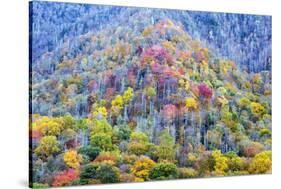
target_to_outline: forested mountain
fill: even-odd
[[[40,2],[33,2],[30,7],[31,12],[32,50],[30,69],[30,103],[31,125],[32,181],[34,187],[57,186],[103,183],[130,182],[166,179],[268,173],[271,173],[271,16],[261,16],[154,9]]]
[[[261,16],[238,14],[214,13],[204,12],[171,10],[138,8],[130,8],[113,6],[76,4],[68,4],[48,2],[42,3],[33,3],[34,14],[32,14],[33,18],[33,60],[37,60],[43,54],[48,51],[52,51],[62,44],[64,40],[70,39],[79,35],[100,30],[107,25],[122,25],[131,22],[135,22],[134,18],[141,19],[146,18],[145,22],[152,23],[164,17],[171,18],[175,21],[180,23],[184,28],[193,38],[198,39],[218,54],[234,61],[240,66],[251,72],[257,72],[271,69],[271,16]]]

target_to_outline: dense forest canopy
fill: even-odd
[[[32,2],[30,6],[31,20],[30,111],[31,168],[32,172],[31,186],[36,187],[82,185],[89,184],[127,182],[139,182],[152,180],[271,173],[271,17],[263,16],[156,9],[41,2]]]
[[[34,12],[32,15],[33,21],[32,25],[33,29],[33,39],[32,43],[33,57],[33,61],[38,60],[44,53],[53,51],[60,46],[66,40],[90,32],[96,32],[108,26],[120,26],[129,23],[136,22],[135,18],[138,19],[148,18],[143,22],[153,23],[164,18],[168,18],[172,19],[181,25],[187,33],[194,38],[200,40],[207,47],[216,52],[216,54],[235,61],[239,66],[251,72],[258,72],[271,69],[271,38],[272,22],[270,16],[262,16],[239,14],[216,13],[189,11],[184,11],[160,9],[132,8],[113,6],[82,4],[69,4],[61,3],[45,2],[43,3],[35,3],[32,5]]]

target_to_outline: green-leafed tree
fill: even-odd
[[[176,152],[175,139],[171,136],[167,130],[164,130],[160,135],[159,140],[160,138],[160,143],[157,149],[157,154],[160,161],[165,160],[173,161],[175,158]]]

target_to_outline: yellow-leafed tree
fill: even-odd
[[[35,154],[42,158],[43,159],[47,158],[47,157],[52,155],[60,151],[59,146],[59,144],[55,136],[44,136],[40,141],[38,146],[35,150]]]
[[[79,168],[81,160],[82,160],[81,156],[77,153],[78,152],[74,150],[70,150],[64,153],[64,158],[63,156],[66,165],[71,168],[75,169]]]
[[[256,155],[253,159],[249,167],[249,172],[253,174],[259,174],[264,173],[271,172],[272,166],[272,155],[271,151],[265,151]]]
[[[185,103],[186,108],[191,111],[194,110],[196,110],[198,107],[198,105],[195,99],[191,97],[187,97],[189,98],[186,98]]]
[[[155,162],[149,158],[144,156],[143,156],[138,160],[136,161],[131,169],[132,172],[135,176],[139,178],[139,181],[143,181],[148,180],[150,170],[152,169],[155,164]]]

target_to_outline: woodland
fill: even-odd
[[[30,62],[30,128],[30,187],[37,188],[127,182],[139,182],[159,180],[197,178],[271,173],[272,164],[271,149],[271,90],[271,17],[265,16],[196,12],[187,11],[60,3],[34,2],[30,4],[31,57]]]

